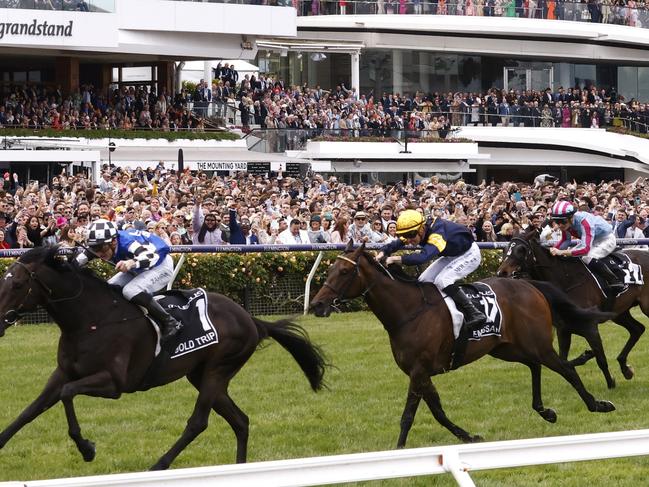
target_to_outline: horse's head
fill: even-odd
[[[331,305],[338,301],[352,299],[361,295],[367,289],[364,280],[361,275],[361,261],[364,251],[364,244],[354,250],[352,241],[350,240],[346,248],[341,255],[338,255],[329,270],[325,283],[311,302],[310,308],[318,317],[328,317],[331,313]]]
[[[501,263],[497,271],[497,276],[502,277],[510,277],[517,273],[529,273],[533,269],[535,256],[532,246],[538,238],[538,231],[534,229],[521,236],[512,238]]]
[[[51,284],[47,284],[45,276],[49,268],[48,263],[53,260],[54,256],[58,252],[58,247],[38,247],[24,254],[8,268],[4,275],[0,280],[0,337],[3,336],[6,328],[16,323],[24,314],[35,310],[37,306],[46,302],[52,291]]]

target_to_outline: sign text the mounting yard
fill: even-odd
[[[247,171],[247,162],[197,162],[197,169],[203,171]]]

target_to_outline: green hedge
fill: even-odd
[[[0,132],[1,136],[28,137],[44,137],[51,138],[74,137],[92,139],[110,138],[115,140],[122,139],[164,139],[169,141],[184,140],[238,140],[240,137],[236,134],[226,131],[199,132],[188,130],[178,132],[153,130],[66,130],[44,129],[39,130],[27,129],[3,128]]]
[[[185,262],[175,282],[175,287],[182,288],[202,287],[208,290],[223,293],[243,305],[243,290],[247,289],[257,294],[263,294],[279,277],[290,277],[305,282],[317,256],[317,252],[288,253],[282,253],[212,254],[187,254]],[[470,276],[469,281],[494,276],[503,252],[495,250],[482,251],[482,265]],[[340,252],[325,252],[325,254],[313,280],[313,289],[319,289],[324,282],[330,265]],[[93,261],[92,266],[95,271],[104,278],[109,278],[115,270],[108,264],[98,261]],[[0,259],[0,275],[4,273],[7,267],[12,263],[14,259]],[[348,309],[360,309],[363,305],[359,302],[348,305]]]

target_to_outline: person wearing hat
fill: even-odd
[[[550,217],[560,229],[562,237],[559,241],[550,251],[553,256],[579,257],[591,271],[603,278],[607,286],[606,293],[616,295],[624,290],[625,285],[619,282],[614,273],[606,266],[602,260],[614,251],[617,244],[613,227],[602,218],[587,212],[577,210],[571,201],[558,201],[552,206]],[[579,243],[573,247],[569,247],[573,236],[579,239]]]
[[[125,299],[146,309],[149,314],[161,327],[161,343],[177,334],[183,325],[167,312],[153,297],[154,293],[166,287],[173,278],[173,261],[169,254],[170,248],[161,238],[148,232],[134,230],[120,231],[113,222],[100,218],[90,224],[86,241],[88,248],[77,255],[74,260],[80,267],[87,265],[89,261],[95,258],[113,262],[118,273],[108,280],[109,284],[119,286]]]
[[[379,261],[385,258],[386,264],[421,265],[436,257],[439,257],[422,272],[418,279],[421,282],[433,283],[438,289],[451,297],[464,317],[465,328],[469,336],[487,321],[487,317],[475,307],[456,282],[466,277],[480,266],[481,253],[469,229],[465,226],[441,218],[425,219],[422,213],[416,210],[409,209],[402,211],[397,220],[397,234],[400,238],[385,245],[375,258]],[[423,251],[402,256],[390,255],[406,245],[420,247]],[[460,349],[455,351],[454,363],[460,363],[464,350]]]
[[[368,215],[363,211],[357,211],[354,215],[352,224],[351,224],[348,232],[355,245],[358,245],[372,241],[372,232],[368,220]]]
[[[311,215],[309,224],[310,228],[307,232],[311,243],[328,243],[328,237],[326,233],[322,230],[321,225],[321,219],[320,215]]]

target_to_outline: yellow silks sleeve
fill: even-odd
[[[445,239],[440,234],[432,233],[434,234],[430,234],[428,238],[426,243],[429,244],[434,245],[438,249],[441,254],[445,248],[447,243]]]

